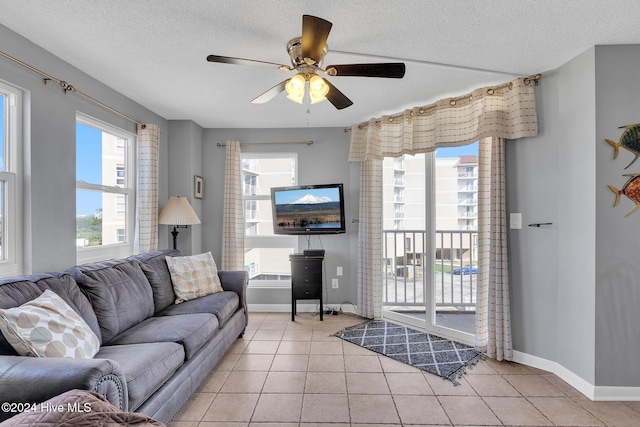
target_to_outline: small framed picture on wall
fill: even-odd
[[[204,194],[204,180],[202,176],[195,175],[194,178],[194,197],[198,199],[202,199]]]

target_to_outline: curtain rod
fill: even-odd
[[[42,76],[44,84],[46,85],[48,81],[53,81],[62,87],[65,94],[69,92],[75,93],[126,119],[139,125],[143,128],[145,128],[145,124],[128,116],[96,99],[78,90],[72,85],[65,81],[54,77],[28,64],[1,51],[0,52],[0,56],[1,56],[9,60]]]
[[[260,142],[242,143],[239,145],[274,145],[278,144],[283,145],[297,145],[304,144],[309,146],[313,144],[315,142],[312,140],[308,141],[304,141],[282,142]],[[216,143],[217,147],[224,147],[227,145],[224,143]]]

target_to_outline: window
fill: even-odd
[[[133,254],[133,238],[135,211],[134,207],[135,199],[135,173],[134,168],[135,136],[124,131],[83,115],[78,115],[76,125],[76,241],[78,262],[87,262]]]
[[[296,185],[297,181],[297,154],[278,154],[242,153],[243,191],[243,200],[245,208],[245,269],[250,273],[250,286],[276,287],[290,286],[290,269],[289,254],[297,252],[298,236],[273,235],[273,230],[271,200],[270,196],[272,187],[278,187]]]
[[[22,93],[18,88],[0,82],[0,276],[6,277],[22,274],[22,234],[21,209],[22,205],[21,174],[22,130],[23,126],[22,111],[23,106]]]

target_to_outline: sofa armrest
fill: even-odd
[[[3,402],[22,404],[32,404],[39,403],[72,389],[77,389],[93,391],[102,395],[111,403],[122,411],[128,411],[128,395],[126,381],[118,362],[106,359],[39,358],[35,357],[13,356],[0,356],[0,392]],[[11,405],[5,405],[0,412],[0,421],[16,415],[15,411],[4,411],[5,406],[11,409]],[[15,405],[16,409],[22,405]]]
[[[246,300],[246,292],[249,280],[248,272],[243,270],[219,270],[218,274],[222,286],[225,291],[233,291],[238,294],[240,307],[244,309],[246,318],[245,328],[248,323],[248,312]]]

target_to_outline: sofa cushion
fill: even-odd
[[[165,308],[175,303],[175,296],[171,280],[171,276],[167,264],[165,257],[170,256],[174,257],[182,255],[179,250],[171,249],[162,250],[147,252],[129,257],[128,259],[139,262],[142,270],[151,285],[154,303],[154,313],[158,313]]]
[[[200,314],[190,314],[168,317],[155,317],[149,318],[119,335],[110,342],[115,345],[156,342],[173,342],[178,343],[184,346],[186,359],[190,359],[215,333],[218,327],[218,322],[216,317],[211,314],[202,313]]]
[[[94,358],[109,359],[119,363],[127,382],[128,396],[128,409],[133,412],[142,404],[159,388],[163,385],[184,362],[184,350],[181,345],[169,342],[122,345],[113,345],[103,346]]]
[[[37,357],[55,357],[92,358],[99,349],[100,341],[83,319],[60,297],[51,290],[45,290],[42,295],[26,303],[14,308],[0,309],[0,331],[19,355]]]
[[[100,328],[94,312],[86,297],[80,290],[72,277],[65,274],[55,277],[49,274],[40,274],[0,279],[0,309],[17,307],[38,297],[46,290],[50,289],[58,295],[82,317],[99,339],[101,338]],[[0,355],[17,355],[16,351],[7,342],[2,334],[0,334]]]
[[[153,315],[154,311],[153,297],[150,285],[138,262],[122,259],[77,266],[69,270],[89,298],[101,329],[103,343],[107,343],[117,335]]]
[[[211,253],[207,252],[202,254],[180,257],[166,257],[166,261],[170,272],[174,291],[176,298],[175,303],[177,304],[211,294],[223,291],[217,272],[217,267]]]
[[[157,315],[162,316],[181,315],[191,313],[210,313],[216,316],[220,325],[224,325],[229,318],[239,309],[239,298],[237,292],[227,291],[221,292],[201,297],[194,300],[188,301],[170,306]]]

